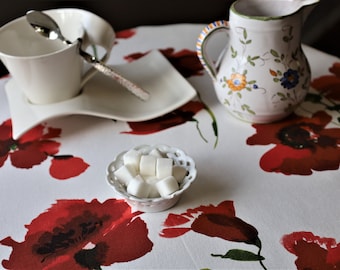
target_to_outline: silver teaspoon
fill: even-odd
[[[150,95],[147,91],[138,86],[134,83],[121,75],[98,59],[81,49],[81,45],[82,39],[80,38],[77,40],[80,42],[79,46],[79,53],[84,59],[86,61],[92,65],[98,70],[104,74],[114,79],[128,90],[133,94],[142,100],[145,101],[149,99]],[[73,44],[63,36],[59,27],[57,23],[48,15],[42,12],[33,10],[26,13],[26,17],[29,24],[33,27],[36,32],[47,38],[52,40],[59,39],[67,45]]]

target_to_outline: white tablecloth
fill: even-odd
[[[211,80],[199,64],[195,54],[195,41],[204,25],[180,24],[161,26],[145,26],[120,32],[108,63],[122,64],[135,59],[153,49],[159,49],[199,93],[199,97],[171,113],[151,121],[132,123],[88,116],[71,115],[45,121],[18,140],[11,139],[11,116],[4,88],[10,76],[3,77],[0,81],[0,211],[0,260],[4,269],[256,269],[331,269],[340,266],[340,212],[338,208],[340,187],[339,167],[340,157],[340,60],[310,47],[303,46],[311,65],[314,89],[293,117],[275,124],[259,126],[240,121],[230,116],[217,100]],[[117,153],[142,144],[165,144],[181,148],[195,160],[198,172],[196,181],[173,208],[157,213],[140,213],[131,208],[113,192],[106,179],[106,169]],[[302,145],[301,150],[281,141],[277,135],[283,129]],[[209,48],[217,56],[223,44],[217,41]]]

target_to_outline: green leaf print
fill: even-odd
[[[260,261],[265,259],[263,256],[253,253],[249,251],[237,249],[232,249],[227,252],[227,253],[223,255],[217,254],[210,254],[214,257],[218,257],[240,261]]]
[[[278,52],[272,49],[271,48],[270,53],[275,57],[279,57],[279,56]]]
[[[233,47],[232,45],[230,48],[231,52],[231,56],[232,58],[236,58],[237,56],[237,52]]]
[[[243,36],[246,41],[247,38],[247,33],[246,29],[243,29]]]

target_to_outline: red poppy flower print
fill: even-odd
[[[130,206],[123,200],[110,199],[100,204],[96,199],[88,203],[82,200],[59,200],[47,211],[41,214],[26,226],[27,232],[23,242],[17,242],[10,237],[1,240],[0,244],[12,247],[12,251],[8,260],[2,260],[2,266],[6,269],[37,269],[70,269],[74,270],[89,269],[101,269],[101,266],[109,266],[115,263],[131,261],[141,257],[151,251],[153,244],[148,237],[148,230],[145,223],[139,216],[142,212],[131,212]]]
[[[340,62],[336,63],[334,63],[332,67],[328,70],[333,74],[327,75],[325,75],[315,79],[312,81],[311,86],[317,90],[319,92],[325,97],[336,101],[340,101]]]
[[[331,74],[322,76],[313,80],[310,85],[317,91],[309,92],[306,97],[306,101],[316,104],[320,107],[320,105],[324,107],[324,109],[331,112],[334,117],[335,115],[333,122],[339,124],[340,124],[340,103],[339,105],[340,97],[340,62],[334,64],[329,70]]]
[[[60,143],[52,139],[60,137],[61,129],[49,127],[42,125],[38,125],[30,130],[18,139],[14,140],[12,137],[12,124],[10,118],[0,125],[0,167],[2,167],[7,159],[10,159],[12,165],[17,168],[28,169],[40,164],[49,158],[52,158],[50,171],[51,176],[57,179],[66,179],[77,176],[86,170],[90,166],[80,158],[71,155],[65,156],[56,155],[59,151]]]
[[[186,49],[177,52],[172,48],[165,49],[161,49],[159,50],[168,60],[181,74],[185,78],[196,75],[204,75],[203,67],[198,58],[196,52]],[[142,57],[148,53],[148,52],[144,53],[135,53],[128,55],[123,58],[130,62],[136,60]]]
[[[167,228],[162,231],[161,236],[166,237],[177,237],[191,230],[212,237],[219,237],[228,241],[241,242],[249,244],[256,244],[258,240],[258,233],[255,228],[236,217],[234,207],[232,201],[224,201],[216,206],[211,205],[207,206],[201,206],[194,209],[190,209],[186,212],[179,215],[173,214],[169,214],[164,224]],[[184,227],[175,227],[177,226],[185,224],[191,221],[193,219],[190,227],[182,228]],[[195,219],[195,214],[200,214],[196,217]]]
[[[218,140],[218,128],[215,116],[211,110],[203,103],[198,93],[199,101],[191,101],[180,108],[172,112],[158,118],[147,121],[137,122],[127,122],[131,129],[131,131],[121,133],[137,134],[140,135],[153,133],[191,121],[196,122],[196,127],[202,139],[207,142],[199,128],[197,120],[193,117],[199,110],[205,109],[211,117],[213,131],[216,139],[214,145],[216,148]],[[193,75],[204,75],[203,68],[200,62],[195,51],[191,51],[186,49],[176,52],[172,47],[167,49],[158,49],[178,71],[184,77],[189,77]],[[148,51],[144,53],[134,53],[124,57],[129,63],[140,58],[149,53]]]
[[[310,118],[294,115],[294,114],[284,121],[271,124],[254,124],[253,126],[256,130],[256,134],[247,139],[247,145],[267,145],[274,144],[275,146],[261,157],[260,166],[264,171],[282,173],[288,175],[294,174],[301,175],[311,175],[313,171],[336,170],[339,168],[340,160],[340,128],[325,128],[332,118],[325,111],[318,111]]]
[[[127,39],[132,37],[136,34],[136,30],[134,29],[125,29],[127,30],[123,30],[116,32],[116,38],[119,39]]]
[[[122,133],[143,135],[144,134],[149,134],[161,131],[162,130],[182,124],[188,121],[194,121],[193,116],[201,110],[205,108],[204,104],[198,101],[191,101],[179,108],[163,116],[150,120],[138,122],[127,122],[131,129],[131,131],[122,132]]]
[[[157,118],[150,120],[138,122],[127,122],[127,123],[131,129],[130,131],[124,131],[120,133],[127,134],[143,135],[155,133],[166,129],[180,125],[190,121],[196,123],[196,127],[202,139],[207,143],[207,139],[203,137],[203,135],[199,127],[199,121],[193,117],[204,108],[210,116],[212,120],[212,126],[214,134],[216,138],[215,142],[214,147],[216,147],[218,140],[218,129],[216,119],[213,113],[203,102],[199,101],[189,101],[188,103],[177,109],[169,113]]]
[[[257,254],[244,250],[236,249],[229,250],[226,254],[222,255],[212,254],[212,256],[243,261],[261,261],[265,259],[260,255],[261,247],[261,242],[258,236],[258,232],[256,228],[237,217],[235,211],[234,206],[232,201],[224,201],[216,206],[211,205],[207,206],[200,206],[194,209],[190,209],[186,212],[181,214],[169,214],[164,223],[165,228],[161,231],[160,236],[168,238],[178,237],[190,231],[202,234],[211,237],[217,237],[228,241],[241,242],[257,246],[259,249],[259,253]]]
[[[295,263],[298,270],[309,269],[320,269],[327,270],[336,269],[340,268],[340,244],[335,242],[337,241],[332,238],[327,238],[316,236],[310,232],[294,232],[290,234],[283,236],[281,241],[286,250],[293,254],[297,256]]]
[[[62,180],[68,179],[68,178],[76,176],[85,171],[89,166],[88,164],[84,162],[82,158],[71,156],[73,155],[59,155],[57,156],[53,156],[53,158],[51,161],[51,165],[49,171],[52,176],[57,179]]]
[[[0,125],[0,166],[2,166],[8,157],[10,158],[12,165],[18,168],[31,168],[35,165],[39,164],[46,160],[49,155],[53,155],[57,153],[60,145],[60,143],[50,140],[50,139],[55,137],[59,137],[61,131],[59,129],[55,129],[51,128],[46,131],[44,127],[41,125],[38,126],[29,131],[17,140],[12,140],[12,127],[11,120],[7,120]]]

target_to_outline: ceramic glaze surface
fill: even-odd
[[[77,42],[78,37],[83,39],[82,46],[84,50],[92,45],[101,47],[105,50],[105,54],[101,58],[102,61],[106,61],[110,54],[114,42],[115,34],[111,26],[103,19],[94,14],[84,10],[69,8],[44,11],[49,15],[57,22],[66,38],[73,42],[71,45],[64,44],[59,40],[50,40],[36,33],[27,21],[25,16],[19,18],[8,23],[0,28],[0,58],[8,70],[18,86],[24,93],[28,101],[33,104],[49,104],[61,102],[77,96],[84,85],[95,73],[95,69],[85,67],[84,62],[79,54],[79,49],[80,43]]]
[[[301,48],[301,30],[305,16],[304,1],[283,1],[279,0],[265,1],[260,0],[246,1],[239,0],[231,6],[229,21],[217,21],[210,24],[201,32],[197,42],[197,55],[213,80],[218,99],[233,115],[243,120],[258,123],[266,123],[275,121],[283,118],[290,114],[304,99],[309,88],[311,74],[308,62]],[[228,35],[228,42],[220,64],[215,65],[207,53],[205,44],[210,37],[218,31],[225,31]]]

